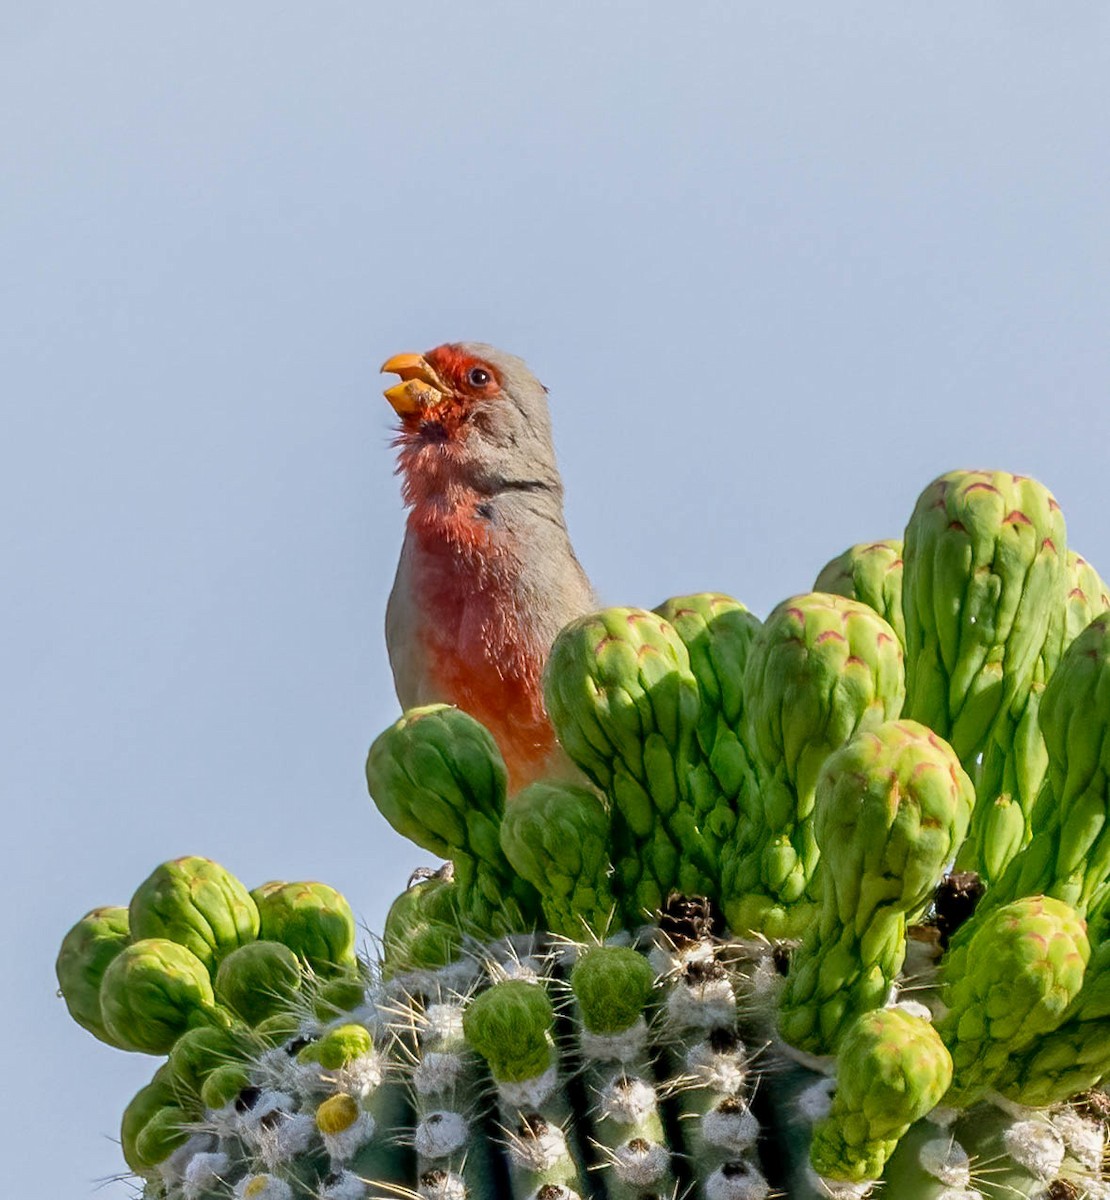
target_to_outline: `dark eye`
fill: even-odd
[[[477,388],[483,387],[489,383],[491,379],[491,373],[482,367],[472,367],[468,373],[467,378],[470,385]]]

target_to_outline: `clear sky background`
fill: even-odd
[[[128,0],[103,4],[8,0],[0,9],[0,474],[3,874],[6,1195],[80,1200],[119,1168],[118,1115],[156,1063],[105,1048],[70,1021],[55,994],[52,963],[61,935],[89,906],[123,902],[158,861],[189,852],[217,858],[252,886],[270,878],[320,878],[342,889],[371,929],[425,854],[393,835],[366,798],[361,766],[370,740],[396,716],[381,623],[403,524],[377,365],[390,354],[473,337],[524,355],[549,387],[578,555],[608,602],[652,605],[684,590],[726,590],[763,615],[851,542],[900,535],[917,493],[944,469],[982,465],[1032,473],[1053,488],[1068,518],[1070,543],[1110,575],[1110,9],[1103,3],[660,3],[654,0],[469,3]]]

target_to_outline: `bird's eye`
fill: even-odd
[[[472,367],[468,373],[467,378],[469,384],[474,387],[478,388],[483,387],[489,383],[491,379],[490,372],[481,367]]]

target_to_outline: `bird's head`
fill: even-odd
[[[400,375],[400,381],[383,392],[402,421],[398,435],[399,469],[404,476],[405,498],[410,506],[459,486],[488,495],[509,487],[561,488],[555,463],[546,391],[521,359],[480,343],[448,343],[422,354],[398,354],[384,362],[382,372]]]

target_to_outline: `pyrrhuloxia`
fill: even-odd
[[[381,368],[402,378],[384,394],[402,420],[396,443],[404,504],[410,509],[401,556],[386,615],[386,639],[398,697],[404,709],[437,701],[455,704],[488,726],[506,759],[512,791],[543,775],[557,745],[542,702],[542,669],[555,635],[566,622],[597,607],[593,591],[570,545],[563,512],[563,486],[555,461],[546,391],[521,360],[481,343],[445,344],[425,354],[399,354]]]

